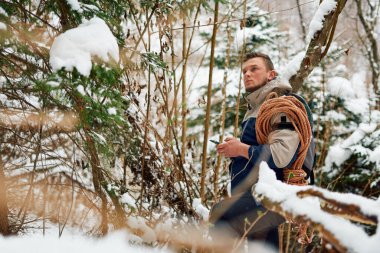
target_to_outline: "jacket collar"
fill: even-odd
[[[244,121],[251,117],[257,117],[257,114],[261,105],[262,105],[266,98],[268,94],[274,91],[275,92],[280,96],[286,93],[291,92],[292,88],[290,84],[280,79],[276,78],[276,79],[272,80],[262,87],[261,87],[255,91],[247,95],[245,99],[248,103],[250,108],[247,112],[244,118]]]

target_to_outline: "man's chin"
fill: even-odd
[[[260,85],[250,86],[245,88],[246,92],[252,93],[253,92],[259,89],[265,85],[266,84],[264,84]]]

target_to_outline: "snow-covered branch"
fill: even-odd
[[[289,80],[295,92],[299,90],[307,76],[310,74],[312,70],[316,67],[327,52],[333,37],[336,24],[339,15],[343,9],[347,1],[348,0],[325,0],[320,5],[310,23],[307,39],[310,41],[305,54],[295,74],[292,75]]]
[[[298,223],[308,223],[321,233],[322,238],[330,244],[339,252],[377,252],[380,247],[380,234],[379,227],[374,235],[369,236],[359,225],[351,223],[348,219],[369,224],[377,224],[380,219],[380,200],[373,200],[352,194],[334,193],[315,186],[295,186],[289,185],[277,180],[273,171],[265,163],[261,163],[260,169],[259,180],[253,190],[254,195],[266,208],[291,218]]]

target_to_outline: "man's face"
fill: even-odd
[[[260,57],[255,57],[257,58],[252,58],[244,62],[242,66],[243,74],[243,78],[246,91],[251,92],[252,92],[265,85],[268,81],[272,80],[275,76],[276,75],[274,70],[270,70],[266,67],[264,59]]]

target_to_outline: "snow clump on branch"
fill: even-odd
[[[115,62],[119,60],[119,50],[116,38],[113,35],[109,28],[103,20],[97,17],[84,21],[84,22],[76,28],[71,29],[58,36],[53,43],[50,52],[50,63],[54,71],[64,68],[68,71],[72,71],[74,67],[84,76],[89,76],[92,67],[91,58],[95,56],[108,63],[112,58]]]
[[[323,23],[325,19],[325,16],[336,9],[337,5],[337,4],[336,0],[324,0],[319,6],[309,26],[309,31],[307,35],[307,39],[306,39],[308,42],[313,38],[315,34],[323,28]]]

